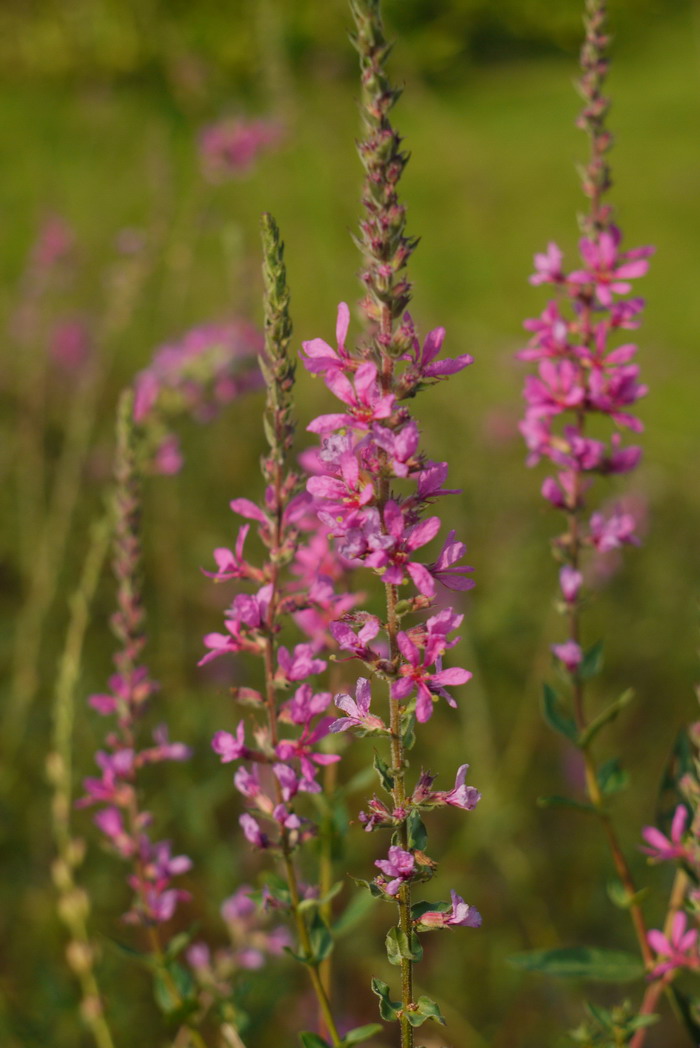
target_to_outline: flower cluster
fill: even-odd
[[[187,332],[179,341],[159,347],[148,367],[140,372],[135,379],[134,419],[147,428],[154,446],[154,466],[157,472],[168,474],[178,472],[182,463],[177,437],[165,428],[165,421],[184,412],[202,423],[210,421],[220,409],[244,393],[260,388],[262,381],[257,363],[257,357],[262,347],[262,336],[257,329],[242,321],[232,321],[225,324],[204,325]]]
[[[664,930],[652,929],[648,934],[648,941],[656,956],[655,965],[651,973],[651,978],[660,978],[681,969],[700,970],[700,944],[698,940],[698,925],[700,921],[700,891],[697,886],[700,882],[700,723],[690,725],[688,733],[690,756],[677,784],[681,799],[676,806],[670,819],[667,834],[655,826],[645,827],[642,834],[645,844],[642,849],[653,863],[669,863],[676,867],[676,889],[671,894],[671,903]],[[688,927],[689,919],[694,926]]]
[[[199,150],[203,172],[209,181],[217,183],[244,176],[250,172],[260,153],[277,145],[282,135],[281,127],[276,123],[266,120],[225,119],[207,126],[199,134]]]
[[[284,887],[276,889],[273,900],[294,919],[298,936],[297,955],[307,963],[323,1020],[336,1046],[341,1041],[332,1017],[327,992],[315,968],[323,958],[314,946],[307,917],[300,907],[302,891],[295,864],[295,850],[318,831],[316,825],[298,809],[304,794],[321,793],[320,771],[341,759],[326,746],[333,719],[327,713],[332,697],[315,679],[326,670],[330,623],[353,607],[357,598],[335,590],[343,568],[316,527],[311,498],[302,488],[301,477],[289,465],[294,429],[291,398],[295,367],[289,353],[291,330],[282,243],[274,220],[264,215],[265,351],[260,360],[267,392],[264,422],[269,448],[261,460],[266,493],[260,505],[246,498],[235,499],[230,507],[246,521],[239,529],[233,550],[221,548],[214,552],[217,571],[209,574],[220,583],[234,580],[249,584],[251,591],[237,593],[225,615],[226,632],[207,634],[201,665],[228,653],[256,655],[262,664],[262,692],[249,687],[233,690],[240,703],[257,711],[249,724],[240,719],[234,733],[223,729],[214,735],[211,746],[223,763],[239,762],[233,781],[247,809],[239,818],[243,834],[254,848],[271,852],[279,862]],[[245,540],[253,523],[266,554],[262,564],[253,564],[244,555]],[[304,639],[290,647],[279,643],[278,633],[295,622]]]
[[[170,886],[173,878],[187,872],[192,861],[185,855],[172,856],[170,841],[155,841],[148,835],[153,816],[141,806],[138,789],[138,775],[144,766],[169,760],[184,761],[190,756],[190,749],[182,743],[170,741],[166,725],[161,725],[153,732],[153,744],[143,745],[139,737],[139,722],[157,688],[148,671],[139,661],[145,643],[144,614],[139,585],[140,545],[138,521],[140,501],[133,449],[132,396],[127,393],[120,404],[116,474],[114,570],[118,586],[118,608],[112,620],[113,630],[122,645],[114,657],[117,672],[109,679],[109,692],[90,696],[90,705],[102,716],[114,718],[114,727],[106,736],[104,749],[95,754],[101,776],[84,780],[85,796],[76,803],[82,807],[96,805],[100,808],[94,821],[107,839],[112,850],[130,864],[128,882],[134,894],[134,901],[124,919],[131,923],[152,925],[170,920],[179,901],[189,899],[187,891]]]
[[[645,300],[632,295],[633,281],[646,274],[652,246],[622,250],[622,232],[612,221],[612,208],[602,200],[612,181],[606,155],[613,141],[604,123],[609,103],[602,90],[608,66],[604,5],[596,0],[587,5],[586,37],[581,56],[583,74],[579,86],[585,102],[577,124],[590,135],[591,155],[582,173],[583,190],[591,205],[582,222],[585,234],[579,242],[581,267],[566,271],[562,251],[552,242],[544,253],[535,255],[535,274],[529,278],[533,285],[550,285],[557,291],[540,316],[524,323],[533,338],[517,356],[536,365],[538,371],[525,379],[526,412],[520,427],[528,449],[528,466],[548,458],[556,471],[542,483],[542,496],[567,516],[567,531],[555,542],[561,559],[560,587],[566,613],[575,616],[583,576],[580,570],[583,552],[602,554],[637,542],[634,516],[620,507],[590,512],[586,495],[595,477],[632,472],[641,458],[641,447],[625,442],[624,433],[638,433],[644,428],[632,409],[648,390],[639,380],[639,369],[634,360],[638,348],[624,333],[638,327]],[[553,650],[570,673],[574,673],[583,658],[577,637],[571,636],[566,644]],[[601,423],[613,423],[613,432]]]

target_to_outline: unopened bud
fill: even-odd
[[[68,965],[75,974],[82,974],[90,970],[93,963],[93,953],[89,944],[85,942],[71,941],[66,948],[66,957]]]

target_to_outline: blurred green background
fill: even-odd
[[[358,259],[350,237],[359,212],[355,60],[346,36],[351,22],[342,0],[201,0],[196,4],[158,0],[4,0],[0,12],[0,172],[2,304],[6,330],[0,392],[3,525],[0,537],[3,685],[3,846],[0,1040],[4,1046],[85,1044],[50,880],[49,794],[44,775],[57,662],[65,640],[67,606],[109,475],[113,416],[119,391],[163,343],[199,323],[235,316],[261,318],[257,220],[264,209],[276,215],[285,240],[297,338],[332,337],[338,300],[356,301]],[[524,368],[512,359],[523,341],[522,320],[542,311],[545,294],[527,284],[532,254],[554,238],[573,256],[581,197],[574,171],[587,146],[574,124],[581,6],[573,0],[386,1],[395,78],[407,86],[394,118],[413,157],[403,182],[411,232],[423,238],[412,262],[413,312],[422,330],[444,324],[450,353],[473,352],[475,365],[416,404],[430,457],[450,460],[452,481],[463,489],[445,513],[467,542],[477,578],[458,653],[475,673],[455,715],[440,709],[415,756],[448,783],[464,759],[485,798],[472,816],[435,818],[440,889],[455,887],[484,914],[483,930],[433,937],[419,972],[420,989],[438,996],[449,1024],[445,1032],[425,1032],[426,1046],[541,1048],[578,1021],[583,996],[611,1003],[617,991],[524,977],[505,962],[518,949],[578,943],[634,947],[626,916],[607,900],[608,861],[594,828],[571,813],[538,810],[538,795],[562,792],[562,777],[578,775],[562,747],[539,722],[538,694],[560,626],[552,606],[556,578],[547,545],[558,523],[538,495],[542,473],[525,469],[517,425]],[[638,342],[647,398],[644,466],[623,484],[647,510],[647,538],[600,589],[588,617],[588,641],[606,636],[606,666],[596,701],[633,685],[638,699],[600,746],[602,756],[621,752],[634,787],[618,802],[623,836],[639,876],[655,885],[647,907],[651,924],[661,919],[668,871],[647,869],[638,848],[640,827],[654,818],[659,779],[676,733],[696,712],[700,498],[698,479],[700,360],[700,14],[683,0],[612,0],[615,205],[628,245],[657,244],[650,276],[638,285],[649,304]],[[183,423],[184,469],[149,482],[144,515],[150,665],[163,687],[158,701],[174,735],[198,748],[193,763],[154,779],[154,806],[164,833],[195,857],[193,914],[216,934],[217,902],[255,872],[255,860],[240,843],[229,775],[209,754],[210,733],[234,720],[223,676],[196,670],[203,633],[218,627],[223,598],[201,574],[215,547],[232,542],[231,497],[259,492],[260,396],[240,401],[207,427]],[[120,864],[100,851],[87,814],[77,813],[74,827],[91,841],[82,876],[94,899],[92,930],[103,947],[102,973],[118,1043],[167,1044],[143,970],[125,965],[109,941],[127,935],[117,920],[128,899]],[[196,150],[200,127],[227,114],[271,116],[285,126],[284,139],[244,178],[213,187],[203,180]],[[106,571],[95,604],[79,685],[75,781],[90,773],[103,726],[83,701],[110,673],[112,584]],[[368,976],[387,973],[381,945],[388,913],[383,909],[337,948],[341,1007],[358,1022],[375,1020]],[[250,991],[266,1015],[249,1030],[248,1047],[291,1042],[300,1017],[298,973],[278,961],[263,989]],[[31,284],[28,259],[42,221],[60,214],[75,233],[73,259],[39,295]],[[55,324],[73,318],[87,326],[95,350],[79,377],[58,371],[47,350]],[[380,844],[353,828],[340,871],[364,876]],[[299,430],[326,401],[323,387],[299,374]],[[648,1038],[658,1048],[684,1044],[667,1033]],[[359,767],[370,751],[359,742],[351,759]],[[349,800],[349,818],[363,805],[360,793]]]

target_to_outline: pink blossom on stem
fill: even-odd
[[[697,949],[698,937],[697,929],[686,930],[687,926],[687,914],[681,910],[674,917],[670,937],[655,929],[648,932],[647,939],[649,944],[657,955],[659,962],[650,974],[650,978],[659,978],[676,969],[686,968],[695,970],[700,968],[700,956]]]

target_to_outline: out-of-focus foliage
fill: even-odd
[[[5,0],[0,7],[0,77],[118,77],[158,69],[167,76],[175,69],[187,68],[192,79],[215,70],[243,90],[254,88],[269,49],[279,50],[294,68],[330,65],[348,70],[353,68],[345,41],[337,32],[345,13],[344,0],[196,0],[33,0]],[[411,74],[439,80],[458,78],[466,62],[501,60],[517,55],[559,50],[574,51],[580,36],[581,12],[576,0],[391,0],[386,7],[398,34]],[[615,0],[613,13],[618,33],[635,36],[647,18],[677,13],[692,0]]]

